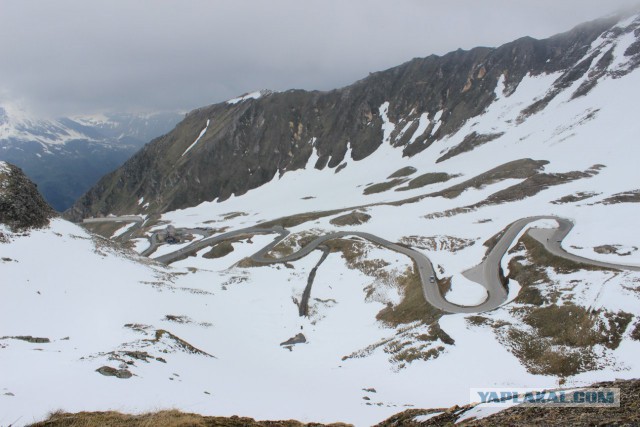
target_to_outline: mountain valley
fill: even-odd
[[[177,113],[135,114],[116,113],[105,115],[67,117],[54,120],[38,118],[17,105],[0,105],[0,161],[4,161],[20,166],[38,186],[47,201],[57,210],[61,212],[65,210],[104,175],[120,166],[148,141],[169,131],[182,119],[182,115]]]
[[[259,91],[190,112],[174,129],[145,145],[123,165],[102,178],[59,217],[49,210],[19,169],[0,161],[0,300],[7,302],[0,311],[0,424],[21,425],[43,420],[49,412],[114,411],[137,414],[166,408],[207,415],[362,425],[449,425],[460,420],[470,423],[495,414],[468,407],[470,387],[578,388],[613,380],[637,394],[640,344],[640,174],[638,170],[640,124],[635,110],[640,79],[640,14],[599,19],[542,41],[526,37],[497,48],[481,48],[419,58],[333,91]],[[33,223],[19,224],[16,212],[37,212]],[[518,409],[499,415],[495,422],[517,422]]]

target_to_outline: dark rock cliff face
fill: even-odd
[[[39,228],[47,226],[51,217],[55,214],[52,208],[45,202],[34,183],[29,180],[20,168],[6,163],[0,163],[0,224],[4,224],[14,231],[20,231],[32,228]]]
[[[162,212],[196,205],[204,201],[223,200],[233,195],[240,195],[269,181],[277,174],[305,167],[314,146],[320,158],[314,166],[319,169],[339,167],[349,146],[353,160],[363,159],[376,150],[383,141],[381,105],[389,101],[387,115],[390,122],[399,123],[388,142],[403,147],[404,155],[411,156],[425,149],[435,141],[458,130],[468,120],[482,113],[495,98],[495,90],[500,77],[504,76],[506,94],[513,92],[526,74],[565,71],[555,84],[560,90],[584,74],[589,66],[581,61],[593,40],[616,23],[616,19],[611,18],[584,24],[568,32],[543,40],[523,38],[497,48],[480,47],[467,51],[459,50],[446,55],[414,59],[395,68],[372,74],[348,87],[327,92],[310,92],[298,90],[275,93],[233,104],[221,103],[193,111],[170,133],[149,143],[119,169],[103,178],[65,214],[76,221],[84,217],[110,213],[133,213],[141,210],[137,202],[142,197],[151,204],[147,212]],[[422,113],[427,113],[431,124],[420,137],[409,143]],[[552,94],[522,114],[534,114],[551,100]],[[441,123],[434,133],[434,116],[441,110]],[[209,119],[209,125],[197,144],[185,153],[204,129]],[[400,131],[411,119],[416,121],[400,136]]]

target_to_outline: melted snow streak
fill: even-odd
[[[420,117],[419,119],[419,123],[418,127],[412,136],[409,142],[409,144],[413,143],[418,138],[424,134],[430,123],[427,113],[423,113]]]
[[[182,157],[188,153],[200,140],[203,137],[207,130],[210,123],[210,120],[208,119],[205,126],[196,139],[184,152],[181,157]]]
[[[382,124],[383,136],[383,144],[389,143],[391,135],[395,128],[395,124],[390,121],[387,114],[389,106],[389,102],[384,102],[379,108],[379,112],[383,122]]]

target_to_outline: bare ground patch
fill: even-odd
[[[202,255],[203,258],[214,259],[221,258],[229,254],[234,251],[233,243],[229,241],[223,241],[211,247],[211,249],[206,253]]]
[[[600,169],[601,165],[595,165],[585,171],[573,171],[565,173],[536,173],[525,179],[524,181],[492,194],[484,200],[474,204],[425,215],[425,219],[431,219],[454,216],[459,214],[472,212],[484,206],[496,205],[525,199],[536,195],[542,191],[554,186],[560,185],[580,179],[588,178],[597,175]]]
[[[427,173],[419,176],[415,178],[408,182],[406,186],[396,188],[395,191],[403,191],[415,189],[423,187],[429,185],[437,183],[445,182],[460,175],[452,175],[445,173],[441,172]]]
[[[619,256],[628,256],[637,251],[638,247],[634,246],[630,247],[626,247],[621,245],[613,245],[607,244],[609,245],[603,245],[597,246],[593,248],[594,252],[601,254],[615,254]]]
[[[596,204],[603,204],[607,205],[623,203],[640,203],[640,189],[636,189],[638,190],[633,190],[625,192],[618,193],[599,202]]]
[[[46,420],[31,424],[30,427],[101,427],[105,426],[114,427],[149,427],[153,426],[176,427],[298,427],[322,427],[326,424],[312,423],[304,423],[293,420],[279,421],[257,421],[252,418],[234,416],[228,417],[205,416],[197,414],[185,413],[175,410],[166,410],[156,412],[137,415],[124,414],[119,412],[91,412],[69,413],[58,411],[50,414]],[[340,423],[334,423],[325,425],[331,427],[346,427],[351,425]],[[204,396],[211,394],[203,390]]]
[[[343,357],[342,360],[361,358],[367,357],[379,350],[383,351],[387,356],[389,361],[394,367],[396,371],[406,368],[409,364],[420,361],[425,362],[439,357],[442,353],[446,351],[447,346],[454,345],[455,341],[441,328],[437,320],[430,323],[416,322],[401,326],[394,335],[379,341]]]
[[[406,182],[408,180],[405,178],[395,178],[388,181],[380,183],[373,184],[366,187],[363,192],[364,195],[367,195],[379,193],[390,190],[391,189]]]
[[[281,241],[274,247],[270,253],[265,254],[265,258],[276,259],[291,255],[307,245],[325,232],[319,229],[311,229],[303,232],[289,234],[286,238]]]
[[[546,272],[549,267],[558,275],[568,274],[586,269],[593,270],[606,270],[601,268],[582,264],[551,255],[538,241],[525,234],[514,249],[525,254],[513,257],[509,265],[509,279],[518,281],[521,289],[510,312],[520,321],[516,324],[502,325],[498,328],[492,325],[501,343],[512,352],[531,373],[565,377],[600,368],[607,363],[606,349],[613,350],[617,348],[633,316],[628,313],[603,310],[590,310],[569,301]]]
[[[338,226],[352,226],[364,224],[370,220],[371,216],[363,212],[356,211],[352,211],[351,213],[339,216],[330,220],[330,224]]]
[[[412,247],[433,251],[443,251],[456,252],[471,246],[475,244],[476,240],[462,238],[451,236],[428,236],[430,237],[412,235],[403,237],[399,241],[399,243]]]
[[[409,176],[417,172],[416,168],[411,166],[407,166],[398,170],[390,175],[387,179],[399,178]]]
[[[590,192],[578,192],[573,194],[565,196],[551,202],[553,204],[560,204],[573,203],[588,199],[596,196],[602,193]]]
[[[448,151],[436,160],[436,164],[463,153],[471,151],[477,147],[483,145],[500,137],[504,134],[504,132],[492,134],[478,134],[477,132],[473,131],[464,138],[462,142]]]

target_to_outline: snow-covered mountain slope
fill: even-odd
[[[582,25],[566,33],[542,40],[523,38],[496,48],[476,48],[469,51],[460,50],[441,56],[414,59],[397,67],[375,73],[349,86],[327,92],[309,92],[296,90],[245,97],[243,102],[218,104],[194,110],[171,132],[143,149],[112,174],[106,176],[73,206],[67,215],[74,220],[109,213],[129,213],[137,209],[134,201],[143,196],[151,204],[147,212],[162,213],[197,205],[205,201],[224,200],[258,188],[277,177],[314,166],[329,176],[350,160],[363,161],[389,145],[399,148],[396,154],[413,157],[426,151],[431,153],[430,168],[443,169],[445,160],[454,160],[476,147],[496,140],[505,141],[510,136],[500,134],[505,130],[492,130],[484,117],[488,109],[505,102],[513,109],[511,120],[523,121],[541,111],[562,94],[564,98],[589,98],[590,92],[606,78],[620,78],[637,67],[640,61],[636,47],[635,24],[627,23],[626,30],[619,30],[615,19],[609,18]],[[540,77],[542,87],[523,90],[538,90],[530,104],[513,105],[513,92],[522,85],[528,85],[531,76]],[[477,129],[470,126],[479,120],[485,124]],[[308,162],[315,151],[317,158],[313,165]]]
[[[501,71],[482,111],[455,127],[446,125],[451,116],[437,106],[401,118],[397,98],[380,99],[374,110],[380,121],[367,124],[378,148],[362,159],[350,142],[334,168],[315,169],[315,164],[331,162],[312,135],[303,141],[310,153],[300,168],[273,176],[268,182],[241,195],[160,214],[155,201],[169,196],[134,193],[112,213],[141,214],[141,222],[119,222],[117,217],[86,226],[153,258],[178,254],[169,267],[120,249],[63,220],[54,220],[50,228],[20,235],[3,230],[9,242],[0,243],[2,280],[0,290],[0,382],[0,423],[26,423],[60,407],[68,411],[115,409],[136,412],[173,407],[202,414],[243,415],[261,419],[340,421],[369,426],[407,408],[447,407],[467,402],[470,387],[572,387],[615,378],[639,378],[640,324],[640,231],[636,225],[640,207],[640,173],[635,166],[640,130],[635,114],[640,17],[634,16],[609,26],[587,44],[569,68],[525,74],[514,84],[508,69]],[[318,236],[340,231],[368,233],[427,255],[435,269],[434,287],[450,302],[474,307],[487,295],[483,285],[462,274],[483,261],[489,246],[501,244],[500,232],[519,219],[538,215],[568,219],[574,226],[560,244],[565,251],[587,261],[576,262],[546,250],[544,228],[561,225],[549,218],[531,224],[541,229],[516,235],[500,264],[507,279],[508,297],[500,307],[489,312],[449,314],[426,303],[414,261],[401,253],[361,237],[341,236],[296,261],[265,264],[250,258],[286,229],[292,233],[269,253],[276,260],[302,249]],[[199,111],[190,115],[189,139],[173,140],[172,156],[179,157],[206,131],[184,158],[191,158],[210,142],[206,136],[218,120]],[[119,184],[121,189],[157,177],[153,171],[135,171]],[[212,246],[194,247],[199,241],[243,229]],[[431,144],[407,158],[407,145],[432,138]],[[212,171],[192,167],[189,178],[194,186]],[[276,94],[237,103],[277,102]],[[588,260],[609,262],[617,268],[599,267]],[[86,212],[110,214],[97,204]],[[158,154],[166,141],[147,147]]]
[[[62,211],[67,208],[102,176],[119,166],[141,147],[152,139],[165,133],[172,129],[183,116],[176,113],[164,113],[140,115],[128,114],[115,114],[61,118],[55,120],[39,118],[19,106],[11,104],[5,104],[0,107],[0,159],[20,166],[39,186],[45,197],[57,210]]]

